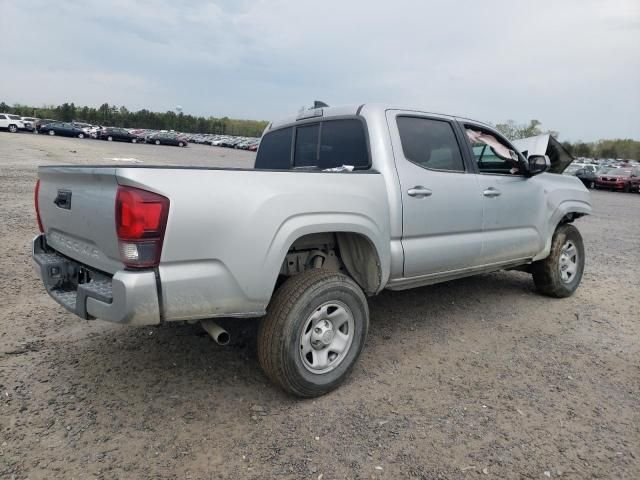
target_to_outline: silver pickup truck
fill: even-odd
[[[215,322],[215,317],[262,317],[258,337],[258,358],[266,374],[286,391],[302,397],[320,396],[341,383],[354,365],[364,345],[369,321],[367,298],[385,289],[400,290],[503,269],[520,269],[530,272],[539,292],[556,297],[571,296],[581,281],[585,258],[582,239],[572,221],[591,212],[589,193],[577,178],[559,175],[568,162],[561,152],[544,155],[521,152],[489,125],[463,118],[374,105],[314,109],[269,125],[263,134],[254,169],[120,166],[40,166],[35,196],[40,235],[33,240],[33,258],[49,295],[82,319],[101,319],[129,325],[151,325],[176,321],[198,321],[223,344],[229,337]]]

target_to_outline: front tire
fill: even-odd
[[[338,272],[320,269],[314,269],[289,278],[275,293],[269,306],[267,315],[261,322],[258,337],[258,356],[260,364],[267,375],[273,382],[292,395],[308,398],[320,396],[338,387],[346,378],[353,368],[364,346],[368,330],[369,316],[366,298],[360,287],[350,278]]]
[[[532,275],[537,290],[544,295],[559,298],[571,296],[579,286],[584,271],[585,259],[584,244],[579,230],[571,224],[563,224],[558,227],[553,235],[550,253],[548,257],[532,264]]]
[[[78,136],[79,139],[84,139],[84,135],[83,133],[79,133]]]
[[[162,143],[158,140],[155,140],[155,145],[159,145]]]
[[[112,136],[108,136],[107,139],[107,141],[113,141],[113,137]]]
[[[9,124],[9,132],[12,133],[17,133],[18,129],[16,125],[11,124],[10,126]]]
[[[55,135],[55,131],[53,130],[49,130],[48,133],[50,136],[54,136]]]
[[[137,144],[137,139],[135,138],[134,138],[130,141],[135,144],[136,142]]]

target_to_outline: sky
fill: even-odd
[[[0,102],[36,105],[67,103],[98,106],[105,102],[135,110],[143,108],[161,112],[181,106],[186,114],[270,120],[289,115],[317,99],[333,105],[374,102],[463,116],[496,124],[510,119],[522,124],[538,118],[546,129],[558,131],[562,140],[593,141],[602,138],[640,138],[640,0],[412,0],[312,0],[100,0],[17,1],[0,0],[0,30],[4,41],[0,53]]]

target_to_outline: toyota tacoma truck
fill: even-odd
[[[35,205],[41,234],[34,239],[32,255],[47,292],[60,304],[83,319],[100,319],[128,325],[152,325],[180,321],[198,321],[223,344],[229,336],[216,322],[216,317],[261,318],[257,345],[259,362],[268,377],[289,393],[303,397],[319,396],[337,387],[351,371],[364,346],[369,324],[368,298],[386,289],[401,290],[504,269],[520,269],[531,273],[538,292],[554,297],[568,297],[579,287],[586,258],[582,239],[573,221],[591,211],[589,192],[577,178],[559,174],[572,159],[563,151],[520,152],[490,125],[459,117],[368,104],[356,106],[313,108],[269,125],[263,134],[253,169],[125,166],[40,166],[35,191]]]

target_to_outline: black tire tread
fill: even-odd
[[[549,256],[532,264],[532,275],[537,291],[545,295],[557,298],[564,298],[573,294],[574,290],[569,290],[561,281],[558,276],[557,271],[558,258],[565,241],[566,237],[570,235],[580,242],[581,255],[584,262],[584,250],[581,236],[578,229],[574,225],[568,224],[561,224],[555,231],[553,235],[551,249]],[[582,276],[582,272],[580,272],[580,277]]]
[[[287,327],[288,317],[300,297],[308,291],[320,289],[327,283],[336,281],[348,283],[355,287],[360,294],[366,310],[367,306],[366,298],[356,283],[350,278],[339,272],[323,269],[312,269],[291,277],[276,291],[268,308],[268,313],[261,321],[257,342],[258,360],[267,377],[274,383],[286,391],[300,397],[315,397],[325,392],[321,390],[316,391],[296,382],[294,375],[289,371],[284,357],[286,353],[286,337],[283,333]]]

